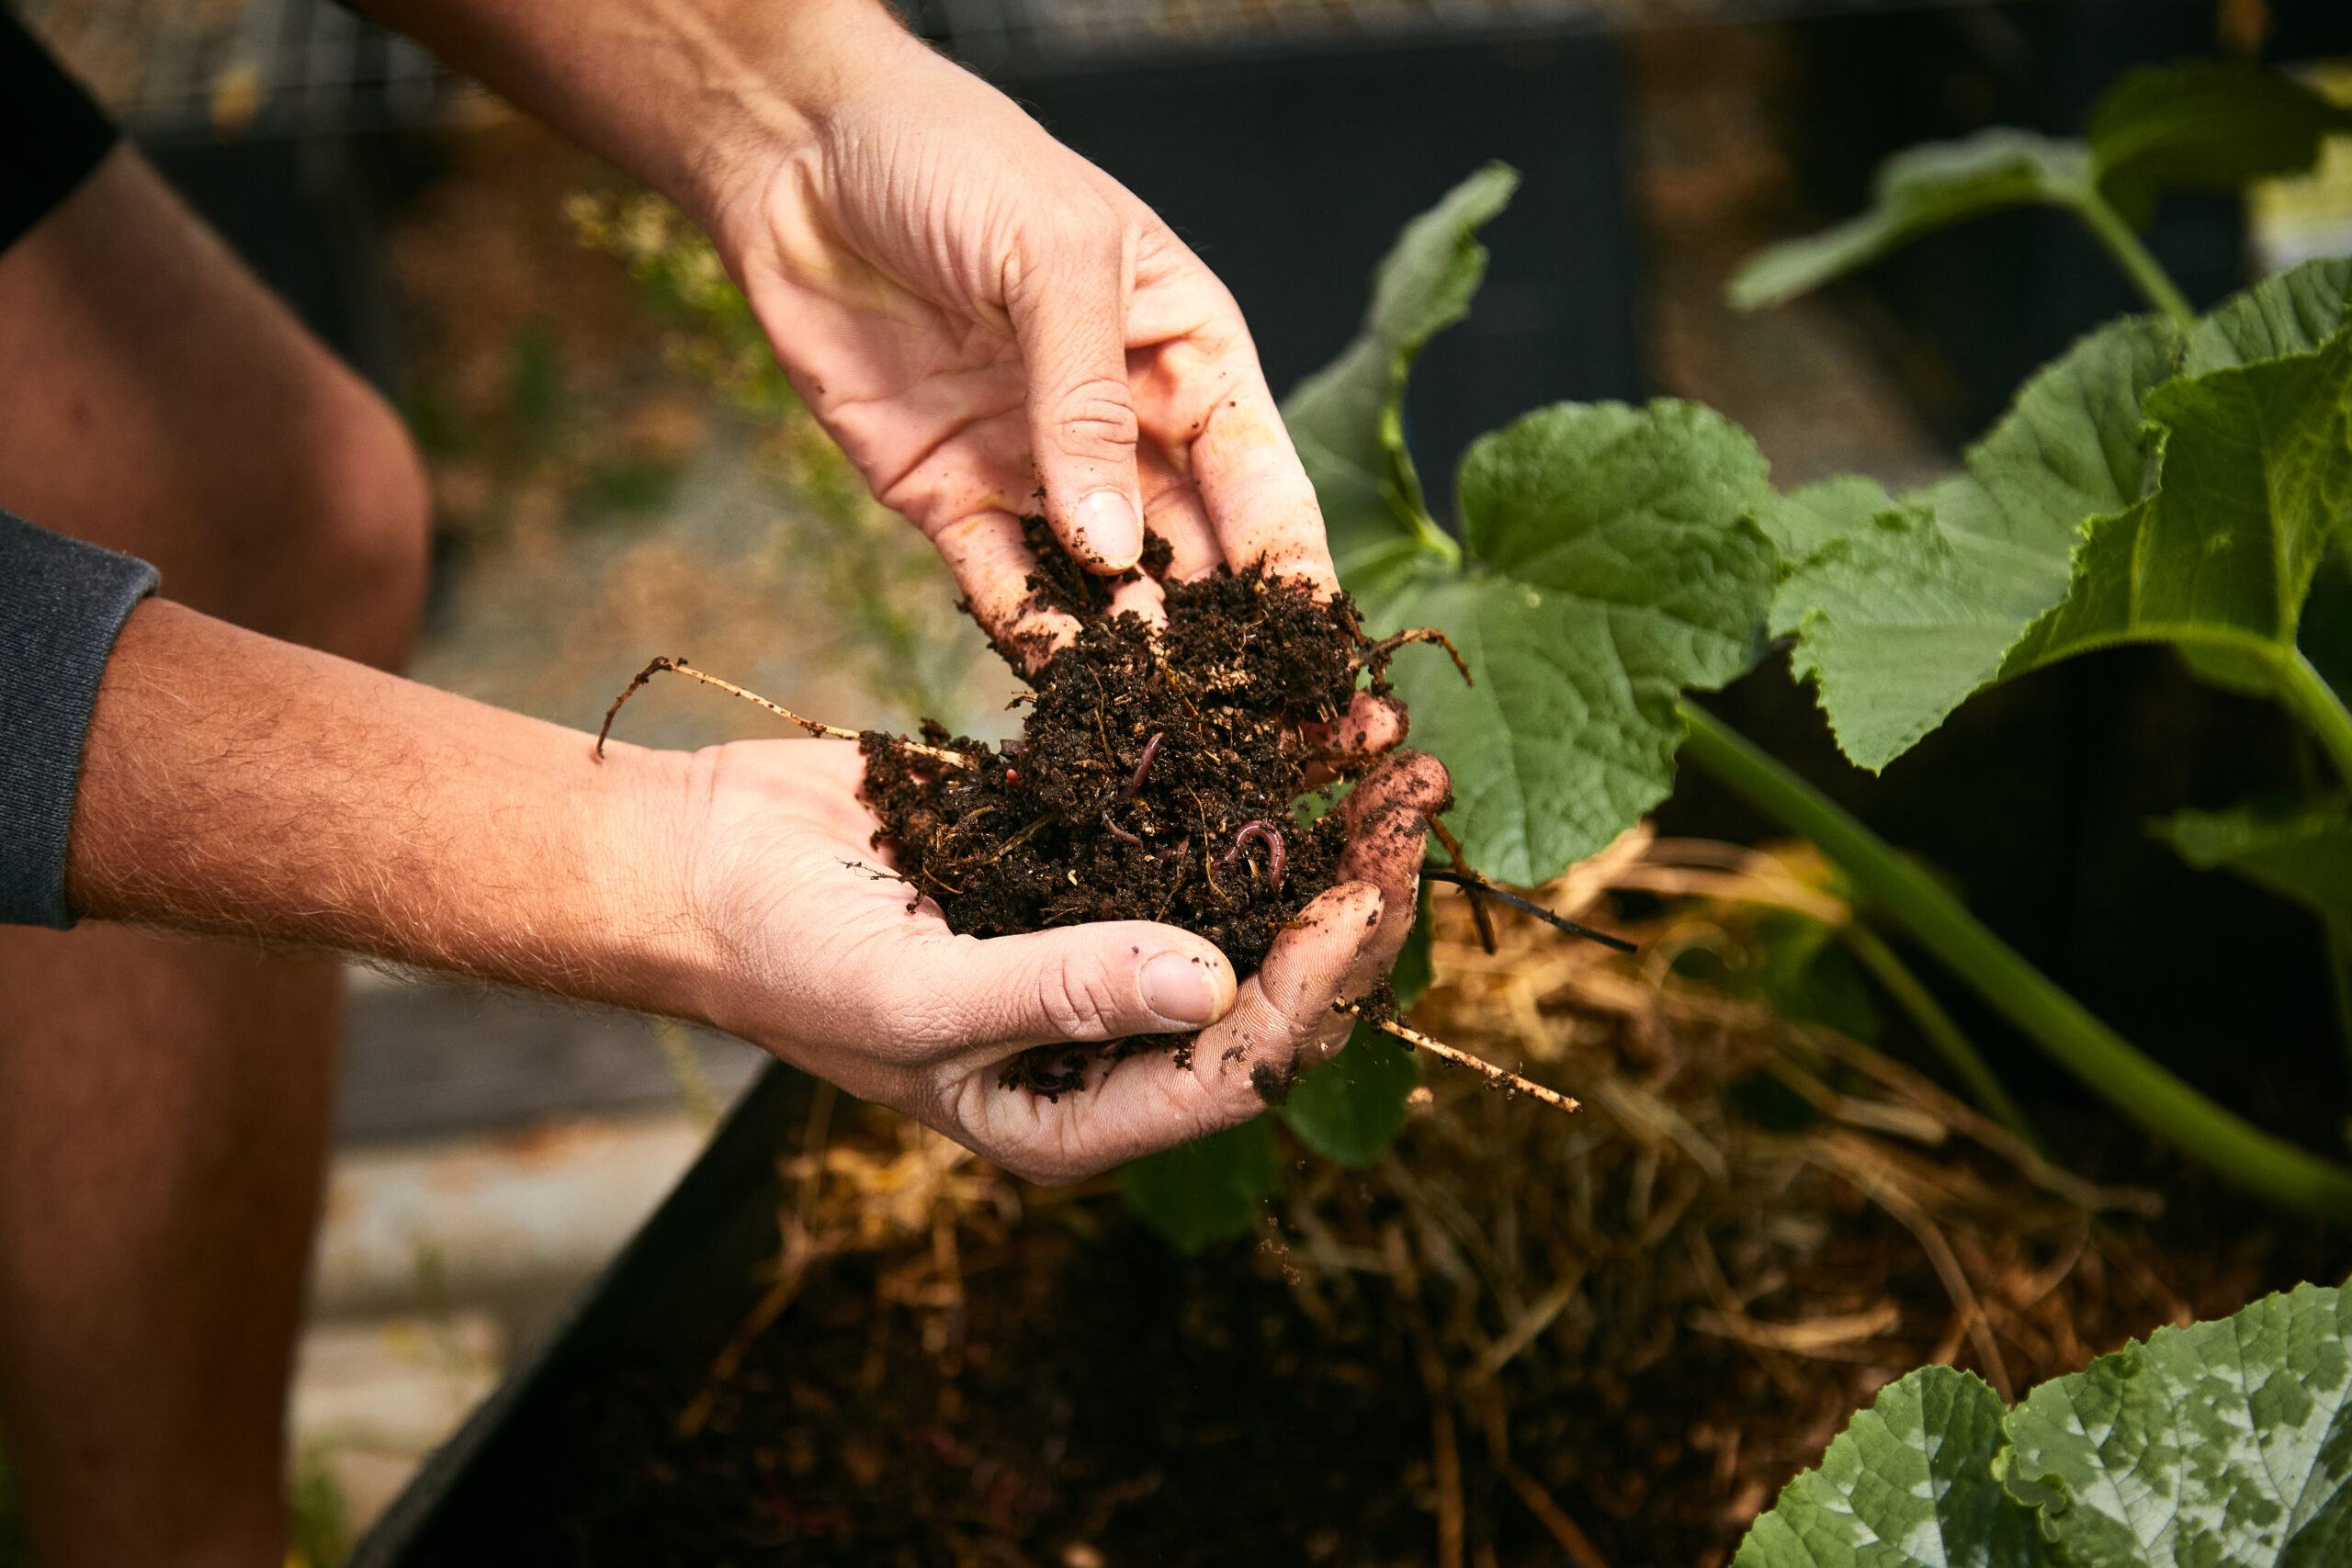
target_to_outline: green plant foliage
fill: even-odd
[[[2327,134],[2352,130],[2352,113],[2279,72],[2238,62],[2192,61],[2128,73],[2093,107],[2085,140],[2054,139],[2018,129],[1993,127],[1964,139],[1908,148],[1886,160],[1873,175],[1871,205],[1863,213],[1826,230],[1765,248],[1742,264],[1728,286],[1729,302],[1743,310],[1781,304],[1869,264],[1931,231],[1993,211],[2030,204],[2068,209],[2085,220],[2153,302],[2180,316],[2188,308],[2130,232],[2152,220],[2160,186],[2233,190],[2263,177],[2310,170]]]
[[[1819,1468],[1801,1474],[1784,1488],[1774,1508],[1758,1519],[1740,1546],[1733,1568],[2023,1568],[2050,1560],[2030,1510],[2006,1495],[1990,1467],[2000,1442],[2004,1405],[1993,1390],[1972,1373],[1929,1365],[1890,1385],[1833,1441]]]
[[[2352,1301],[2336,1289],[2309,1285],[2255,1303],[2230,1318],[2157,1332],[2036,1389],[2012,1411],[1972,1374],[1929,1365],[1888,1386],[1831,1446],[1820,1468],[1794,1479],[1741,1543],[1734,1568],[2317,1568],[2352,1559],[2352,1364],[2344,1343]]]
[[[2004,1422],[2007,1447],[1994,1463],[2010,1495],[2038,1510],[2043,1533],[2071,1568],[2188,1568],[2206,1564],[2278,1564],[2313,1568],[2352,1560],[2352,1367],[2344,1340],[2352,1302],[2339,1290],[2309,1285],[2256,1302],[2228,1319],[2165,1329],[2035,1390]]]
[[[1365,333],[1287,399],[1283,415],[1315,479],[1342,575],[1375,634],[1416,625],[1443,627],[1468,660],[1475,680],[1467,692],[1447,660],[1408,653],[1392,673],[1414,716],[1413,739],[1448,764],[1458,805],[1450,819],[1473,865],[1505,883],[1539,884],[1604,846],[1668,792],[1682,726],[1673,705],[1681,690],[1720,687],[1757,661],[1775,568],[1772,544],[1753,519],[1773,504],[1764,459],[1746,434],[1710,411],[1690,403],[1559,405],[1533,412],[1474,444],[1456,476],[1459,547],[1430,519],[1402,442],[1401,406],[1410,358],[1430,333],[1465,314],[1486,259],[1472,232],[1507,201],[1516,175],[1492,164],[1408,226],[1379,269]]]
[[[2065,595],[2076,536],[2092,519],[2126,510],[2143,494],[2149,460],[2141,427],[2141,401],[2178,363],[2179,336],[2159,318],[2120,321],[2087,337],[2024,386],[2010,411],[1964,458],[1965,472],[1888,502],[1870,481],[1846,478],[1797,491],[1766,518],[1794,566],[1773,601],[1772,631],[1801,636],[1792,666],[1800,678],[1813,678],[1841,748],[1859,765],[1876,771],[1929,732],[1967,695],[1997,677],[2008,650],[2041,614]]]
[[[1986,212],[2026,204],[2076,208],[2096,197],[2097,179],[2090,153],[2081,143],[2006,128],[1990,128],[1963,140],[1917,146],[1887,158],[1872,176],[1871,207],[1855,218],[1813,235],[1769,246],[1745,262],[1730,282],[1728,297],[1735,309],[1752,310],[1783,303],[1880,258],[1920,236]]]
[[[1403,1130],[1409,1114],[1406,1098],[1423,1079],[1419,1061],[1412,1051],[1370,1024],[1357,1023],[1343,1052],[1300,1077],[1278,1114],[1299,1141],[1319,1155],[1352,1169],[1375,1163]]]
[[[288,1499],[288,1568],[338,1568],[349,1557],[353,1543],[347,1519],[348,1511],[342,1492],[322,1453],[305,1453]]]
[[[1179,1253],[1190,1256],[1215,1242],[1248,1236],[1256,1227],[1265,1201],[1279,1189],[1279,1177],[1272,1121],[1262,1115],[1240,1125],[1125,1164],[1118,1173],[1119,1190],[1130,1208]]]
[[[1465,559],[1460,566],[1431,555],[1350,581],[1375,632],[1422,624],[1445,628],[1469,662],[1475,682],[1467,691],[1442,659],[1400,660],[1393,675],[1414,716],[1414,740],[1448,764],[1458,806],[1451,819],[1472,864],[1502,882],[1537,885],[1601,848],[1668,793],[1683,726],[1674,705],[1682,690],[1719,688],[1758,660],[1775,566],[1772,545],[1751,517],[1770,504],[1765,462],[1748,436],[1715,413],[1693,404],[1662,400],[1642,409],[1611,403],[1543,408],[1476,442],[1463,460],[1455,491]]]
[[[2096,520],[2084,536],[2065,599],[2039,620],[2006,658],[2004,678],[2090,649],[2124,641],[2171,641],[2182,646],[2200,673],[2243,690],[2283,694],[2301,657],[2295,646],[2300,612],[2321,557],[2352,502],[2352,434],[2346,421],[2352,392],[2352,333],[2340,332],[2316,350],[2185,376],[2154,389],[2142,410],[2164,441],[2160,488],[2119,514]]]
[[[1430,887],[1424,883],[1418,891],[1415,923],[1398,954],[1389,978],[1399,1010],[1411,1008],[1426,991],[1433,979],[1433,919]]]
[[[1506,207],[1520,180],[1516,171],[1499,163],[1487,165],[1453,188],[1437,206],[1409,222],[1374,274],[1372,299],[1361,333],[1332,363],[1300,384],[1284,402],[1284,421],[1317,491],[1331,547],[1343,574],[1383,555],[1421,547],[1445,550],[1443,536],[1430,522],[1403,434],[1402,402],[1411,363],[1431,335],[1465,317],[1486,269],[1487,254],[1475,233]]]
[[[2352,112],[2287,74],[2243,61],[2195,60],[2130,72],[2101,97],[2085,130],[2103,197],[2134,227],[2144,227],[2153,217],[2159,186],[2233,191],[2260,178],[2307,171],[2316,163],[2325,136],[2352,130]]]
[[[2319,561],[2352,499],[2352,341],[2342,329],[2352,263],[2319,260],[2233,298],[2184,335],[2158,316],[2126,319],[2096,332],[2027,383],[2010,412],[1965,458],[1966,473],[1883,503],[1867,479],[1838,479],[1788,496],[1764,519],[1795,565],[1774,598],[1772,629],[1800,636],[1792,668],[1814,681],[1840,746],[1858,765],[1877,770],[1917,742],[1974,690],[2088,649],[2132,639],[2175,642],[2207,678],[2296,700],[2298,614]]]

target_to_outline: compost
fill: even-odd
[[[1244,977],[1258,968],[1277,936],[1336,878],[1344,840],[1335,818],[1303,820],[1293,810],[1313,778],[1341,778],[1370,764],[1363,735],[1341,731],[1360,677],[1385,694],[1385,668],[1402,640],[1370,640],[1346,595],[1322,602],[1295,581],[1222,567],[1191,582],[1164,581],[1170,548],[1153,535],[1141,569],[1162,576],[1168,625],[1157,630],[1131,612],[1111,613],[1109,584],[1080,569],[1035,518],[1025,527],[1040,565],[1027,584],[1035,602],[1073,615],[1080,630],[1032,675],[1022,737],[995,749],[926,722],[922,752],[878,730],[860,737],[866,759],[865,794],[899,874],[938,905],[952,931],[982,937],[1084,922],[1128,919],[1173,923],[1216,942]],[[1080,1089],[1087,1062],[1153,1049],[1189,1054],[1193,1034],[1138,1036],[1101,1047],[1042,1046],[1009,1060],[1001,1081],[1053,1097]],[[936,751],[966,757],[964,766],[942,766]]]

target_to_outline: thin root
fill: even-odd
[[[1353,662],[1357,669],[1368,668],[1384,661],[1398,649],[1408,644],[1421,643],[1440,645],[1448,653],[1466,684],[1476,684],[1466,660],[1442,631],[1432,627],[1420,627],[1400,631],[1369,645],[1357,655]]]
[[[1443,1060],[1476,1070],[1498,1085],[1517,1092],[1524,1092],[1562,1111],[1572,1112],[1579,1109],[1579,1101],[1434,1039],[1393,1020],[1370,1017],[1356,1002],[1334,1001],[1332,1010],[1362,1019],[1414,1047],[1427,1051]]]
[[[1492,918],[1475,886],[1464,885],[1464,897],[1468,899],[1483,950],[1490,956],[1498,953],[1498,942]],[[1442,817],[1431,816],[1429,826],[1452,858],[1453,869],[1467,874],[1471,869],[1459,841],[1446,826]]]
[[[601,759],[606,739],[620,707],[657,672],[669,671],[680,673],[769,710],[813,736],[855,741],[862,739],[859,732],[805,718],[749,690],[691,667],[686,660],[657,657],[630,682],[607,710],[596,741],[595,755]],[[977,761],[967,755],[895,737],[891,742],[901,749],[949,766],[967,768],[977,767]]]
[[[1424,867],[1419,874],[1423,880],[1434,880],[1477,890],[1478,894],[1538,918],[1569,934],[1579,936],[1629,954],[1640,952],[1636,944],[1570,920],[1540,905],[1493,885],[1476,872]]]

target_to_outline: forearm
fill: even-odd
[[[92,724],[69,841],[67,896],[80,916],[338,949],[636,1007],[699,1016],[709,942],[686,907],[682,861],[687,761],[680,755],[613,745],[599,763],[587,736],[400,680],[340,659],[263,637],[164,601],[148,601],[130,618],[107,665]]]
[[[617,165],[650,183],[708,225],[742,164],[809,141],[819,122],[873,73],[890,71],[903,50],[921,49],[877,0],[361,0],[371,15],[413,36]]]

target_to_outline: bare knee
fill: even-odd
[[[403,423],[381,397],[345,372],[338,386],[314,402],[299,455],[292,453],[295,491],[281,497],[277,532],[287,553],[274,615],[282,624],[256,628],[383,668],[399,668],[408,658],[423,605],[429,565],[431,492],[421,457]]]

